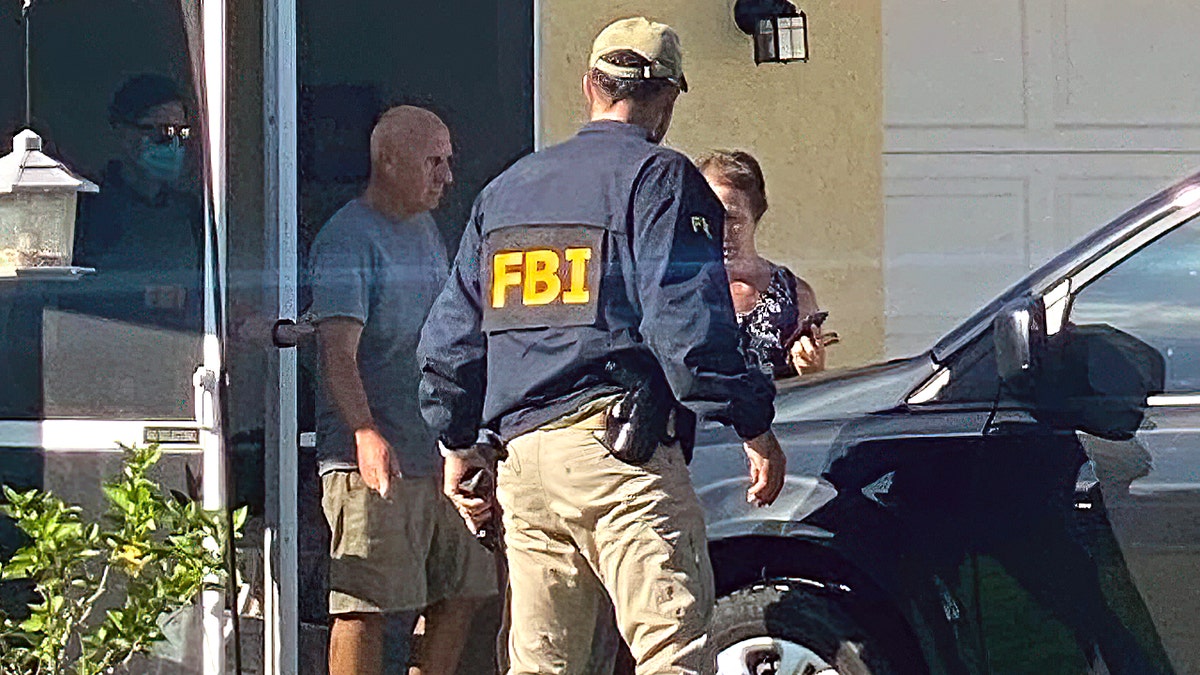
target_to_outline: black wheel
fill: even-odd
[[[779,580],[754,584],[719,598],[716,605],[709,639],[710,663],[715,663],[716,675],[890,675],[895,672],[885,655],[884,645],[876,643],[837,603],[835,599],[806,588],[798,582]]]

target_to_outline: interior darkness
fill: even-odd
[[[300,261],[303,266],[309,242],[331,213],[362,190],[367,172],[367,141],[375,116],[392,105],[407,103],[430,107],[448,123],[455,141],[455,182],[435,216],[453,253],[472,201],[479,188],[532,146],[532,0],[507,0],[502,3],[468,0],[452,3],[363,0],[341,3],[300,1]],[[32,10],[33,128],[45,138],[46,150],[89,179],[99,181],[105,164],[118,151],[106,110],[112,94],[128,77],[148,71],[166,74],[191,91],[190,69],[178,0],[38,0]],[[230,11],[230,208],[229,239],[235,286],[261,268],[262,208],[261,66],[256,62],[261,45],[260,10],[240,5]],[[20,2],[0,2],[0,141],[6,146],[13,133],[25,125]],[[7,335],[9,373],[26,373],[23,384],[0,396],[0,418],[36,419],[46,414],[43,365],[38,362],[38,334]],[[169,397],[177,400],[169,412],[121,410],[121,417],[177,417],[179,393],[190,388],[190,362],[182,388],[170,386]],[[57,416],[111,417],[111,410],[63,410]],[[8,310],[0,323],[33,324]],[[235,427],[244,431],[258,426],[240,421]],[[105,401],[103,391],[82,400]],[[311,419],[301,419],[302,428],[311,429]],[[253,400],[235,409],[254,409]]]
[[[300,0],[301,161],[302,230],[306,242],[333,212],[363,188],[368,167],[368,138],[371,125],[379,113],[396,104],[415,104],[432,109],[448,123],[455,146],[454,170],[456,183],[436,217],[453,251],[475,195],[485,183],[532,147],[532,0],[510,0],[500,3],[478,0],[444,3],[362,0],[351,3],[331,3],[320,0]]]
[[[381,111],[398,104],[418,105],[435,111],[449,126],[455,150],[453,165],[455,182],[435,216],[452,256],[475,196],[490,179],[532,148],[532,19],[532,0],[468,0],[452,3],[405,2],[366,0],[347,4],[300,0],[300,54],[301,118],[300,123],[301,258],[318,230],[335,211],[363,190],[367,176],[370,129]],[[301,616],[308,621],[324,622],[324,565],[327,546],[322,519],[314,459],[306,452],[301,465],[301,532],[311,533],[301,543],[301,560],[309,562],[301,571]],[[300,429],[314,430],[315,353],[301,349]],[[474,636],[481,642],[468,650],[490,659],[489,630],[481,626]],[[464,662],[462,672],[484,672],[485,665]],[[306,289],[301,288],[301,308],[308,302]]]

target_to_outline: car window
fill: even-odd
[[[1081,289],[1073,299],[1070,320],[1077,325],[1105,324],[1136,337],[1160,351],[1166,363],[1165,393],[1191,393],[1200,391],[1200,218],[1193,218],[1129,257]]]
[[[950,365],[950,380],[931,402],[940,403],[963,403],[986,402],[990,404],[995,400],[999,382],[992,329],[989,327],[955,355]]]

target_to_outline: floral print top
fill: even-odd
[[[759,301],[750,311],[738,314],[737,319],[741,333],[741,345],[749,367],[760,369],[776,378],[789,377],[797,374],[791,362],[789,352],[793,342],[792,338],[799,326],[800,316],[797,300],[797,277],[785,267],[770,262],[771,278],[768,287],[761,295]]]

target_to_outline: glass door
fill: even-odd
[[[336,211],[362,194],[370,174],[370,133],[381,113],[396,105],[416,105],[433,111],[447,123],[454,148],[453,181],[433,215],[450,257],[454,254],[471,205],[479,190],[506,166],[533,148],[533,1],[499,3],[475,0],[459,3],[371,0],[354,4],[354,11],[320,0],[289,0],[267,8],[265,27],[267,148],[268,278],[278,281],[279,318],[301,322],[311,300],[307,271],[309,246]],[[276,606],[279,672],[287,672],[295,652],[306,669],[324,658],[329,621],[327,571],[330,533],[322,509],[316,454],[316,394],[321,384],[314,339],[272,357],[271,383],[278,387],[276,410],[268,414],[268,456],[275,457],[268,469],[268,504],[275,504],[276,546],[270,560]],[[484,662],[465,663],[461,672],[488,672],[499,617],[498,604],[483,611],[467,651]]]
[[[43,139],[43,151],[98,185],[100,191],[80,197],[73,235],[73,257],[48,270],[16,267],[0,275],[0,372],[6,375],[0,394],[0,481],[18,488],[46,488],[95,517],[105,508],[100,484],[120,470],[119,445],[159,444],[165,452],[154,472],[163,487],[216,507],[224,502],[221,404],[224,220],[223,133],[220,63],[206,73],[199,60],[203,9],[221,9],[211,2],[118,0],[101,4],[80,0],[32,3],[29,11],[31,116],[26,117],[21,51],[8,49],[0,57],[0,134],[6,144],[18,130],[30,127]],[[158,659],[179,664],[201,662],[199,630],[179,630]],[[207,649],[206,673],[221,672],[221,623],[226,615],[222,592],[216,591],[205,598],[217,642]],[[22,44],[21,2],[0,4],[0,44]],[[0,556],[7,556],[21,542],[0,522]],[[2,609],[21,612],[23,598]]]

